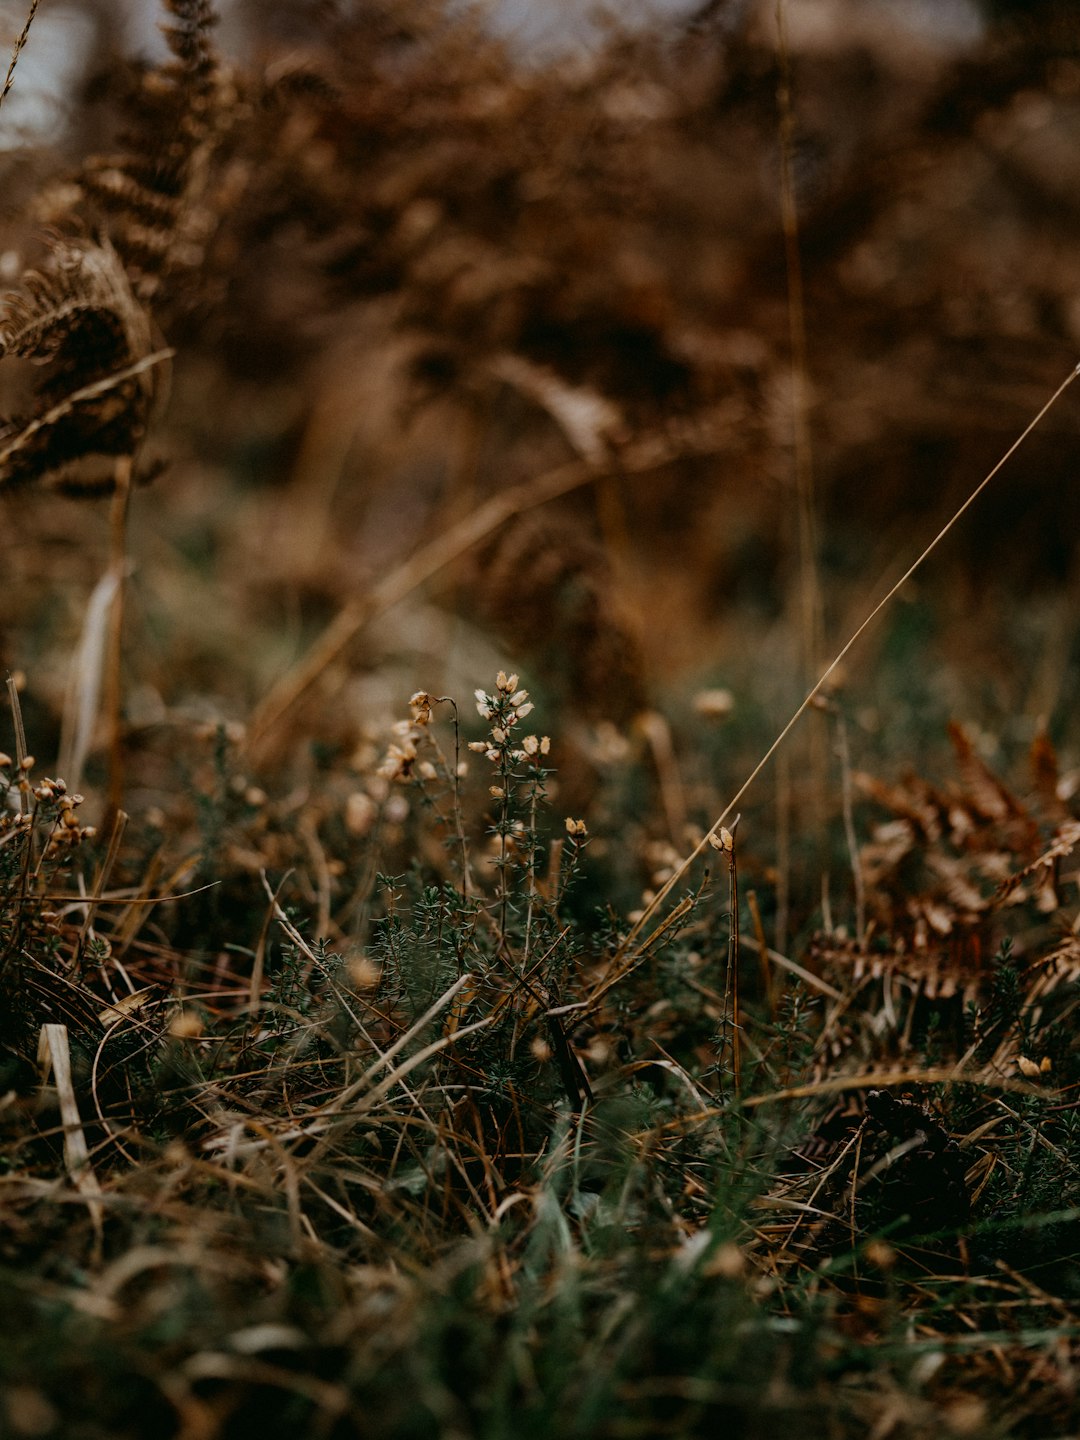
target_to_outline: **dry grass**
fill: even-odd
[[[6,1313],[0,1432],[43,1437],[658,1435],[1061,1436],[1076,1430],[1080,1219],[1074,561],[1068,478],[1075,448],[1072,149],[1080,34],[1068,12],[990,25],[964,54],[933,48],[869,5],[852,32],[813,44],[797,7],[761,8],[638,39],[615,31],[587,64],[530,65],[441,5],[306,5],[249,15],[249,53],[226,64],[204,0],[169,0],[168,59],[141,69],[104,49],[63,154],[10,153],[5,230],[0,492],[13,753],[0,759],[0,1293]],[[70,782],[44,777],[61,743]]]

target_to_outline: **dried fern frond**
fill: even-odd
[[[123,263],[110,243],[55,242],[45,268],[25,274],[22,290],[4,295],[0,312],[0,357],[28,358],[44,367],[32,412],[7,421],[0,431],[0,485],[15,485],[48,479],[63,485],[76,463],[90,457],[133,456],[142,441],[159,384],[161,354],[153,354],[151,318],[133,294]]]
[[[1006,903],[1014,898],[1034,881],[1030,888],[1038,891],[1046,888],[1053,894],[1053,883],[1058,861],[1072,854],[1080,842],[1080,821],[1068,820],[1059,826],[1053,835],[1051,844],[1036,859],[1008,877],[1000,884],[993,898],[995,904]]]
[[[57,361],[92,316],[111,317],[126,341],[129,355],[148,349],[149,327],[145,312],[134,298],[117,254],[111,244],[88,245],[68,240],[55,241],[45,270],[25,273],[22,293],[10,292],[3,297],[4,310],[0,318],[0,358],[9,355],[44,361]]]
[[[616,602],[610,564],[603,548],[575,518],[528,514],[516,516],[477,558],[472,581],[476,611],[537,668],[553,691],[571,697],[586,715],[625,724],[647,707],[647,687],[639,638]]]
[[[210,0],[163,0],[176,23],[161,26],[174,60],[142,75],[126,102],[131,122],[120,152],[89,158],[77,179],[83,194],[99,213],[140,297],[148,298],[156,293],[163,277],[173,268],[197,265],[202,256],[200,221],[192,222],[192,200],[202,187],[213,142],[214,116],[228,107],[219,104],[219,65],[210,35],[218,20]]]
[[[188,78],[202,78],[208,92],[217,66],[216,52],[210,42],[210,32],[217,23],[217,16],[210,0],[164,0],[165,9],[175,18],[177,24],[160,27],[175,58],[174,64],[166,69]]]

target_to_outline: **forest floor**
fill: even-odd
[[[112,52],[108,5],[85,5],[85,69],[61,138],[2,151],[0,365],[0,641],[11,716],[0,765],[0,1435],[40,1440],[249,1437],[705,1436],[1044,1439],[1080,1435],[1080,754],[1076,458],[1080,451],[1075,235],[1080,207],[1080,25],[1067,5],[986,6],[965,30],[922,32],[894,6],[719,5],[655,31],[611,32],[588,55],[529,62],[456,7],[306,3],[230,10],[228,55],[207,0],[166,0],[168,57],[151,65]]]

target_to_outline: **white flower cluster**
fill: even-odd
[[[475,690],[476,708],[481,717],[493,722],[489,741],[470,742],[471,751],[484,754],[490,762],[499,763],[510,746],[511,731],[533,711],[535,705],[529,700],[527,690],[517,688],[519,677],[500,670],[496,680],[496,690],[493,696],[480,689]],[[550,737],[530,734],[524,736],[517,745],[509,749],[509,758],[515,762],[529,760],[536,764],[550,752]]]

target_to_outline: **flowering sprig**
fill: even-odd
[[[565,875],[557,859],[564,854],[569,858],[565,873],[572,873],[588,838],[584,821],[567,820],[567,838],[554,842],[550,857],[559,874],[553,876],[548,894],[539,880],[542,852],[537,823],[540,807],[545,802],[551,739],[546,735],[525,732],[525,723],[535,708],[527,690],[519,687],[519,675],[499,670],[493,690],[475,690],[476,710],[488,725],[486,738],[472,742],[468,747],[491,765],[487,795],[495,805],[488,833],[492,837],[497,884],[493,907],[499,946],[505,952],[514,894],[520,898],[524,919],[523,958],[528,961],[538,909],[545,901],[555,908]],[[385,780],[418,784],[425,804],[435,804],[426,786],[429,781],[451,779],[455,790],[455,827],[468,880],[467,846],[456,786],[466,767],[456,762],[447,766],[433,729],[434,708],[448,700],[419,690],[409,699],[410,718],[397,722],[378,772]]]
[[[63,779],[46,777],[35,782],[32,772],[35,764],[34,756],[23,753],[18,760],[0,752],[0,903],[0,976],[29,953],[27,946],[31,936],[42,938],[49,947],[56,945],[62,932],[59,913],[46,900],[46,881],[87,841],[95,838],[95,827],[83,825],[78,813],[84,797],[70,791]]]
[[[489,739],[470,743],[470,749],[483,755],[496,769],[488,795],[499,804],[491,830],[499,845],[495,864],[499,872],[498,906],[500,939],[505,942],[510,901],[510,872],[515,863],[525,872],[527,896],[525,955],[527,960],[537,891],[536,880],[539,845],[536,825],[537,811],[546,794],[547,770],[543,764],[551,749],[550,737],[527,734],[518,738],[518,729],[534,708],[526,690],[518,688],[519,676],[499,670],[493,694],[480,689],[475,692],[477,712],[490,723]]]
[[[77,812],[83,801],[83,795],[70,793],[64,780],[46,777],[34,785],[31,775],[35,761],[33,756],[25,755],[17,766],[7,754],[0,753],[0,796],[6,797],[13,789],[19,794],[19,807],[16,811],[4,807],[0,812],[0,843],[5,842],[10,835],[45,830],[46,836],[42,858],[49,858],[95,836],[95,827],[82,825]]]

